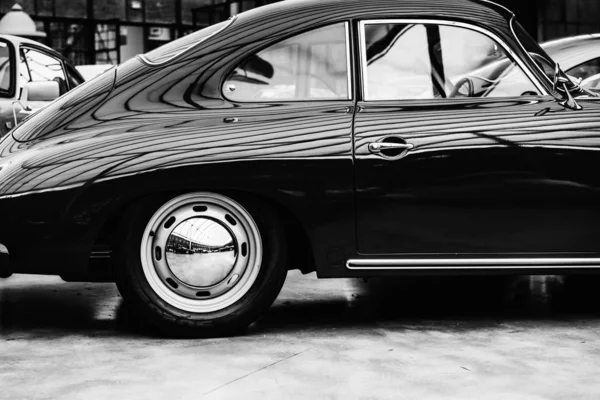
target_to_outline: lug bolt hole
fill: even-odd
[[[166,278],[166,281],[169,285],[175,289],[179,288],[178,287],[178,284],[172,279],[170,278]]]

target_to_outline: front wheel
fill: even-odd
[[[200,192],[187,194],[165,201],[149,200],[131,209],[124,221],[116,246],[117,283],[123,296],[137,312],[162,331],[173,336],[187,337],[225,335],[242,330],[258,318],[262,312],[270,306],[278,294],[286,278],[285,251],[281,224],[274,212],[260,202],[246,197],[239,202],[230,197],[215,193]]]

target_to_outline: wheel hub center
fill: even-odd
[[[234,268],[237,257],[237,247],[234,238],[228,229],[216,220],[200,217],[194,217],[183,221],[176,226],[167,239],[165,255],[168,266],[175,277],[187,285],[198,288],[207,288],[215,285],[226,279]]]

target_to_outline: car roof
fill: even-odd
[[[560,64],[563,70],[568,70],[590,60],[600,57],[600,34],[587,34],[548,41],[540,44],[552,58]]]
[[[397,13],[418,15],[422,14],[429,16],[437,14],[441,16],[445,15],[462,16],[468,19],[486,18],[488,15],[482,15],[478,11],[486,10],[497,15],[502,15],[504,20],[514,15],[509,9],[490,0],[370,0],[287,0],[278,2],[265,6],[252,9],[241,14],[254,15],[270,10],[283,10],[293,8],[299,10],[317,10],[325,8],[332,14],[338,14],[346,12],[363,12],[368,15],[375,7],[382,15],[387,11],[390,15]]]
[[[508,23],[514,15],[510,10],[489,0],[317,0],[286,0],[248,10],[232,17],[227,28],[207,37],[199,31],[169,43],[169,49],[161,52],[160,48],[153,51],[155,59],[148,59],[149,53],[138,57],[142,62],[155,66],[164,65],[177,59],[184,54],[192,57],[210,47],[216,41],[223,43],[235,43],[241,46],[249,45],[253,46],[260,41],[273,36],[274,31],[282,36],[304,30],[309,30],[332,22],[353,19],[373,19],[406,18],[417,20],[443,20],[467,23],[484,28],[504,38],[515,39]],[[198,43],[193,43],[195,36],[199,36]],[[230,25],[235,28],[229,30]]]
[[[37,41],[36,41],[22,37],[12,35],[4,34],[0,34],[0,39],[4,39],[9,41],[15,45],[15,46],[26,45],[33,47],[37,47],[45,50],[51,53],[62,60],[67,62],[67,58],[65,57],[57,51]]]

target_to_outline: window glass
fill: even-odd
[[[537,94],[537,89],[520,68],[508,56],[500,45],[486,35],[476,31],[461,27],[429,24],[366,24],[364,32],[365,36],[366,83],[365,91],[367,100],[433,99],[438,98],[471,97],[507,97]]]
[[[586,89],[589,90],[600,93],[600,74],[596,74],[598,75],[593,75],[582,82],[581,86]]]
[[[25,48],[21,50],[21,59],[20,74],[21,83],[40,81],[49,81],[53,80],[59,83],[60,94],[66,93],[68,89],[65,73],[62,66],[62,62],[58,59],[49,55],[36,50]]]
[[[348,59],[346,41],[346,30],[344,22],[296,36],[279,43],[249,58],[231,73],[225,81],[223,92],[227,98],[235,101],[254,102],[278,100],[285,101],[349,99]]]
[[[536,40],[532,38],[530,34],[517,22],[511,21],[517,39],[524,49],[530,55],[533,60],[549,79],[553,81],[555,68],[555,63],[545,50],[540,47]]]
[[[366,91],[368,99],[380,100],[430,98],[434,96],[431,65],[428,49],[428,40],[425,25],[385,24],[367,25],[365,31],[366,43],[367,77]]]
[[[6,42],[0,42],[0,93],[5,95],[11,92],[11,52],[10,48]]]
[[[566,71],[567,74],[583,80],[595,75],[600,74],[600,58],[595,58],[597,59],[590,60],[575,67]]]

